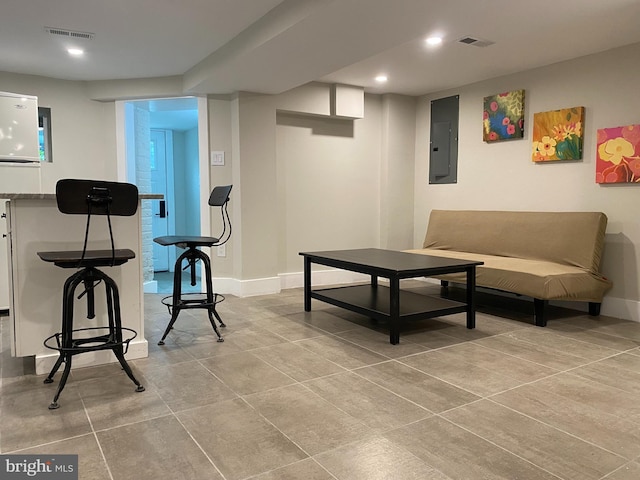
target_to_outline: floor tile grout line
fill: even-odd
[[[90,416],[84,399],[82,396],[80,387],[78,390],[78,394],[84,410],[86,416],[89,422],[91,429],[92,434],[95,440],[99,450],[101,456],[103,460],[109,476],[110,480],[115,480],[112,473],[111,468],[105,454]]]
[[[561,480],[565,480],[563,478],[540,465],[539,465],[504,447],[503,447],[491,440],[483,437],[463,426],[458,424],[443,416],[437,413],[436,415],[434,415],[456,427],[461,429],[476,437],[481,439],[486,442],[503,451],[508,453],[537,468]]]
[[[633,460],[629,458],[608,449],[589,440],[567,431],[563,429],[527,414],[527,413],[516,409],[507,405],[502,404],[496,401],[492,398],[486,398],[486,400],[494,404],[512,411],[513,412],[528,418],[533,421],[544,425],[552,429],[570,436],[580,441],[623,459],[627,462]]]
[[[183,423],[175,412],[171,412],[173,416],[180,425],[198,448],[205,456],[210,463],[220,475],[224,480],[227,480],[227,478],[204,449],[201,445],[195,438],[189,430]]]
[[[605,480],[609,479],[619,471],[623,469],[628,466],[631,466],[636,463],[636,462],[632,460],[622,465],[616,469],[611,472],[608,473],[599,479],[600,480]]]

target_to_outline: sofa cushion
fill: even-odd
[[[483,261],[484,265],[478,266],[476,270],[476,285],[515,293],[545,300],[566,300],[596,302],[601,302],[605,292],[610,288],[611,284],[607,279],[596,273],[591,272],[579,267],[541,260],[520,258],[425,248],[407,251],[413,253],[468,260]],[[465,273],[438,276],[438,279],[461,283],[467,282]]]

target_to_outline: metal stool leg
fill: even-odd
[[[170,330],[172,329],[181,309],[181,282],[182,262],[188,252],[184,252],[176,261],[174,268],[174,273],[172,297],[171,318],[167,327],[161,339],[157,344],[161,346],[165,344],[164,340],[167,336]]]
[[[206,308],[211,325],[218,338],[217,342],[223,342],[224,340],[219,331],[215,322],[216,318],[221,327],[226,327],[220,316],[216,310],[216,302],[217,294],[213,294],[213,289],[211,275],[211,265],[209,257],[203,252],[194,246],[190,246],[187,250],[180,255],[176,261],[174,268],[174,277],[173,284],[172,303],[170,306],[171,318],[167,327],[158,345],[165,345],[164,341],[166,337],[176,321],[179,314],[182,309],[197,308]],[[190,268],[190,277],[192,286],[196,284],[196,264],[199,259],[203,265],[206,289],[206,300],[183,300],[181,289],[181,280],[182,264],[185,260],[188,264],[186,268]]]
[[[63,353],[64,357],[65,367],[61,378],[55,395],[52,401],[48,407],[50,409],[55,409],[59,408],[59,404],[57,402],[60,395],[66,384],[69,374],[71,370],[72,360],[72,354],[68,353]]]
[[[145,391],[145,387],[137,380],[133,373],[124,356],[120,303],[119,300],[119,292],[116,283],[108,276],[105,273],[103,280],[105,284],[107,298],[110,332],[115,341],[114,345],[111,346],[111,349],[127,375],[133,382],[136,386],[136,392],[140,392]]]

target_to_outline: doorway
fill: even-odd
[[[143,229],[143,261],[145,292],[171,294],[175,259],[181,252],[175,247],[164,247],[153,242],[153,238],[165,235],[201,235],[202,227],[200,219],[201,189],[200,172],[202,163],[200,159],[201,142],[199,125],[201,120],[200,103],[196,97],[131,101],[124,102],[127,179],[138,186],[141,193],[159,193],[164,196],[163,200],[148,200],[143,202],[143,222],[150,222],[152,229]],[[183,283],[183,291],[190,292],[191,285]]]

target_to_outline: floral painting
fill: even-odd
[[[640,125],[630,125],[621,127],[600,129],[597,130],[596,179],[596,183],[640,183]]]
[[[483,125],[483,140],[486,142],[494,142],[511,139],[522,138],[524,131],[524,90],[516,90],[518,91],[507,92],[489,96],[484,98]]]
[[[582,159],[583,143],[583,132],[582,128],[584,112],[584,107],[570,108],[538,113],[534,113],[534,119],[532,149],[532,161],[539,162],[565,160],[577,160]]]

